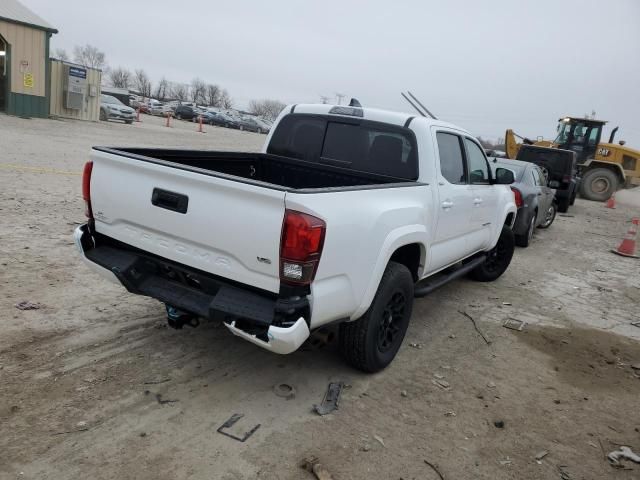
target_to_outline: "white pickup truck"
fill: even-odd
[[[340,348],[348,362],[362,371],[376,372],[390,364],[400,347],[410,319],[414,299],[465,273],[482,282],[496,279],[508,268],[513,252],[512,224],[517,210],[509,185],[513,180],[512,172],[500,168],[493,177],[483,150],[469,132],[447,123],[407,114],[364,108],[324,105],[292,105],[283,110],[269,134],[262,153],[95,147],[83,172],[83,192],[88,222],[75,231],[75,242],[86,264],[132,293],[153,297],[166,304],[171,326],[196,325],[200,318],[220,318],[232,333],[275,353],[293,353],[317,328],[339,322]]]

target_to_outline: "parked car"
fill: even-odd
[[[133,99],[135,100],[130,100],[130,104],[129,105],[130,107],[135,109],[136,110],[143,107],[143,105],[145,105],[143,101],[139,99]]]
[[[260,123],[254,118],[250,117],[244,117],[238,120],[239,128],[241,130],[245,130],[258,133],[265,133],[269,130],[267,127]]]
[[[138,110],[142,113],[148,114],[149,112],[149,104],[146,102],[142,101],[137,103],[136,110]]]
[[[189,105],[180,105],[175,108],[175,117],[179,120],[191,120],[198,115],[200,111],[194,107]]]
[[[192,122],[196,123],[198,122],[200,117],[202,117],[202,122],[208,124],[213,117],[214,115],[213,113],[206,110],[199,108],[195,108],[196,115],[191,118]]]
[[[548,173],[549,186],[556,189],[556,196],[558,207],[558,211],[563,213],[568,211],[570,205],[574,204],[576,196],[580,186],[580,178],[578,177],[577,158],[575,151],[524,144],[520,148],[517,155],[518,160],[534,163]]]
[[[237,122],[223,114],[215,111],[210,110],[206,110],[201,113],[203,119],[203,123],[206,123],[213,126],[223,126],[229,128],[238,128]],[[196,115],[192,120],[197,123],[198,117]]]
[[[220,112],[215,112],[215,115],[213,119],[213,124],[218,126],[222,126],[228,128],[238,129],[239,125],[237,121],[224,113]]]
[[[255,122],[259,125],[260,129],[261,130],[257,133],[269,133],[271,129],[272,125],[263,119],[261,118],[254,118]]]
[[[149,99],[145,104],[145,108],[143,110],[141,107],[141,112],[152,115],[152,110],[155,109],[160,108],[162,107],[162,103],[157,100],[153,99]]]
[[[513,229],[515,236],[515,244],[521,247],[526,247],[530,244],[536,227],[541,228],[548,228],[554,221],[556,214],[557,206],[555,198],[556,191],[547,186],[548,182],[544,172],[535,164],[516,160],[504,159],[494,159],[491,165],[494,171],[501,168],[512,170],[515,180],[511,187],[514,194],[515,202],[518,210]]]
[[[492,149],[485,149],[485,152],[487,156],[488,157],[507,158],[507,153],[504,151]]]
[[[118,99],[110,95],[101,94],[100,115],[99,119],[104,121],[111,120],[121,120],[130,125],[135,119],[135,110],[132,108],[125,105]]]
[[[439,120],[382,110],[328,105],[296,105],[287,107],[260,153],[94,147],[82,178],[88,223],[75,229],[75,244],[89,267],[134,293],[155,298],[166,304],[170,326],[197,325],[199,318],[220,318],[233,334],[277,354],[295,352],[316,328],[340,322],[340,350],[350,365],[367,372],[381,371],[393,360],[401,345],[410,320],[414,297],[428,294],[445,283],[466,274],[479,281],[494,281],[508,269],[514,250],[512,226],[517,210],[509,185],[515,180],[511,169],[497,168],[495,178],[480,144],[469,132]]]
[[[161,116],[166,117],[167,114],[173,115],[174,113],[173,109],[169,106],[164,104],[153,104],[149,110],[150,115]]]

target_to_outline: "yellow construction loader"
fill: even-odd
[[[608,122],[600,120],[572,117],[564,117],[559,120],[555,141],[550,141],[539,139],[535,141],[519,136],[510,129],[506,130],[505,143],[507,156],[513,159],[517,158],[520,147],[523,143],[544,147],[571,150],[576,153],[578,172],[581,177],[580,194],[585,198],[592,200],[605,201],[620,188],[640,185],[640,151],[626,147],[624,140],[615,145],[614,140],[618,127],[613,129],[607,143],[601,143],[602,127]],[[518,143],[519,138],[522,142]]]

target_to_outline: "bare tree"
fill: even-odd
[[[206,99],[209,106],[219,107],[220,98],[221,90],[219,86],[212,84],[208,84],[206,87]]]
[[[194,78],[191,83],[191,98],[193,102],[197,104],[200,103],[205,103],[206,101],[207,86],[206,86],[205,82],[198,78]]]
[[[123,67],[118,67],[109,70],[107,74],[109,81],[113,87],[120,88],[129,88],[131,85],[131,72]]]
[[[152,83],[145,71],[142,69],[136,69],[134,78],[133,82],[136,88],[140,93],[143,97],[150,98],[152,89]]]
[[[170,88],[170,96],[182,102],[186,100],[189,96],[189,86],[184,84],[178,83],[173,83]]]
[[[499,137],[494,141],[483,138],[479,136],[477,139],[483,148],[490,150],[500,150],[505,151],[505,141],[503,137]]]
[[[74,60],[75,62],[88,68],[103,69],[107,66],[106,60],[104,52],[100,51],[97,47],[88,44],[84,46],[74,46]]]
[[[69,57],[65,49],[61,48],[57,48],[54,52],[54,58],[56,58],[62,61],[69,61]]]
[[[252,100],[249,104],[249,111],[253,114],[271,120],[275,120],[275,119],[286,105],[280,101],[264,99],[259,101],[257,100]]]
[[[164,101],[168,98],[169,94],[169,81],[163,76],[157,85],[155,90],[154,97],[159,100]]]
[[[233,104],[233,102],[226,89],[222,89],[220,92],[220,96],[219,105],[217,105],[221,108],[228,109],[232,108]]]
[[[492,148],[493,146],[493,144],[488,140],[483,139],[481,136],[476,137],[476,138],[483,148],[488,149]]]

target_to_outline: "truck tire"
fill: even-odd
[[[515,247],[515,239],[513,231],[508,226],[503,226],[501,234],[495,247],[487,253],[487,260],[470,272],[469,276],[474,280],[484,282],[493,281],[500,277],[507,269],[511,261]]]
[[[566,213],[568,210],[570,205],[572,205],[571,199],[569,197],[565,198],[562,198],[558,200],[557,204],[557,208],[558,212],[562,213]]]
[[[609,199],[618,188],[619,181],[617,175],[609,169],[605,168],[595,168],[586,172],[582,178],[581,187],[581,196],[589,200],[600,201],[605,201]]]
[[[412,311],[414,292],[414,282],[411,274],[406,266],[395,262],[389,262],[386,268],[373,301],[366,313],[357,320],[340,324],[339,343],[341,352],[348,363],[357,369],[368,373],[372,373],[382,370],[392,362],[400,347],[408,326]]]

